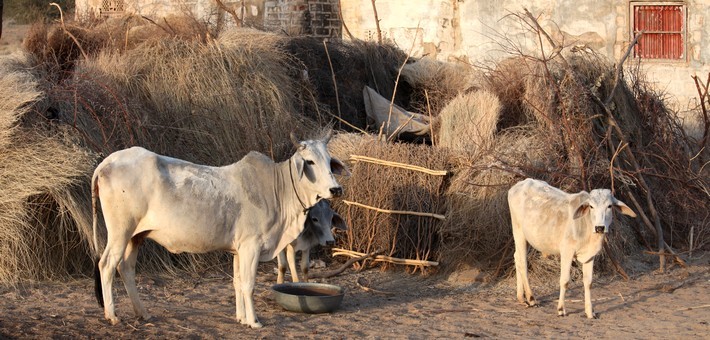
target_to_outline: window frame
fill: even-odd
[[[682,57],[677,59],[659,58],[640,57],[637,53],[637,47],[634,47],[631,56],[635,59],[642,59],[645,61],[671,63],[687,63],[689,59],[688,46],[688,7],[686,2],[681,0],[659,1],[647,1],[640,0],[636,1],[629,1],[629,31],[630,41],[633,41],[635,37],[635,8],[639,6],[676,6],[681,8],[682,14],[682,27],[680,31],[682,39]]]

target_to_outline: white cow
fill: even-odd
[[[113,324],[117,324],[111,286],[117,268],[120,272],[137,316],[148,319],[149,315],[140,303],[135,283],[135,265],[139,246],[145,238],[152,239],[173,253],[187,252],[198,253],[220,250],[234,254],[234,286],[236,298],[236,317],[239,322],[255,328],[262,326],[255,315],[253,293],[258,262],[271,260],[287,245],[297,238],[303,229],[307,210],[320,200],[342,195],[342,188],[332,174],[348,173],[342,163],[331,157],[326,148],[331,132],[325,139],[298,142],[292,137],[298,148],[294,155],[284,162],[276,163],[266,156],[253,151],[237,162],[221,167],[204,166],[156,154],[138,146],[113,153],[98,165],[92,178],[92,194],[94,214],[94,243],[97,248],[96,231],[97,226],[96,199],[100,199],[107,230],[107,245],[98,263],[97,298],[104,308],[105,318]]]
[[[583,264],[583,280],[585,296],[585,313],[588,318],[596,318],[591,302],[590,289],[592,280],[594,256],[599,253],[612,220],[612,208],[616,206],[623,214],[633,217],[637,216],[626,204],[614,198],[609,189],[596,189],[589,192],[583,191],[574,194],[570,194],[551,186],[546,182],[529,178],[515,184],[508,192],[508,201],[511,215],[512,229],[515,245],[515,260],[517,284],[517,299],[522,303],[526,303],[531,306],[536,304],[529,285],[527,273],[527,244],[545,254],[560,255],[561,264],[560,291],[558,306],[558,315],[566,316],[564,300],[570,277],[571,265],[574,257]],[[528,300],[524,300],[523,289]]]
[[[278,270],[277,283],[283,283],[287,262],[294,282],[300,282],[295,260],[296,252],[301,251],[301,269],[303,273],[303,281],[308,283],[308,276],[310,257],[310,250],[317,245],[325,246],[334,244],[335,240],[332,232],[332,228],[336,228],[342,230],[347,230],[347,225],[340,215],[331,208],[327,200],[322,200],[309,210],[303,231],[299,237],[288,245],[278,255]]]

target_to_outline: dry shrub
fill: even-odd
[[[474,153],[478,148],[482,148],[489,144],[494,137],[501,109],[500,103],[496,95],[486,90],[481,90],[458,95],[445,106],[439,115],[438,146],[462,152]]]
[[[381,249],[385,251],[385,255],[403,258],[422,260],[436,259],[439,251],[438,240],[439,220],[428,216],[400,215],[384,213],[356,206],[350,206],[336,200],[334,207],[348,222],[350,227],[345,238],[338,241],[344,248],[364,252],[370,252]],[[340,180],[345,189],[344,199],[371,206],[384,209],[442,214],[445,204],[443,194],[444,176],[436,176],[410,170],[362,162],[351,165],[352,176]],[[353,154],[377,158],[388,161],[404,163],[437,170],[446,169],[447,159],[446,151],[433,152],[430,146],[420,145],[383,143],[372,136],[352,134],[338,134],[329,144],[329,148],[335,157],[344,160]]]
[[[475,69],[463,63],[442,62],[425,57],[407,64],[402,67],[400,82],[405,81],[413,88],[410,106],[412,111],[433,116],[437,116],[450,101],[460,95],[469,92],[477,87],[480,75]]]

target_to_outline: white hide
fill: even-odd
[[[613,208],[617,208],[622,213],[632,217],[637,216],[626,204],[614,198],[609,189],[595,189],[588,193],[584,191],[574,194],[570,194],[551,186],[546,182],[529,178],[515,184],[508,192],[508,201],[511,215],[512,229],[515,245],[515,261],[517,284],[517,297],[520,302],[531,306],[536,304],[529,285],[527,273],[527,243],[544,254],[559,255],[561,261],[560,292],[558,306],[558,315],[565,316],[564,296],[569,282],[571,265],[575,258],[582,263],[585,298],[585,313],[588,318],[596,318],[591,302],[590,290],[592,278],[594,256],[601,250],[605,236],[609,231],[613,215]]]
[[[145,238],[152,239],[174,253],[186,252],[199,253],[219,250],[234,253],[234,283],[237,321],[255,328],[261,327],[254,310],[253,293],[258,262],[272,260],[279,251],[296,239],[303,229],[307,210],[319,201],[342,193],[342,189],[332,174],[347,172],[341,162],[331,157],[325,147],[330,135],[324,140],[298,142],[298,149],[292,157],[277,164],[263,154],[253,151],[236,163],[220,167],[207,166],[159,155],[139,147],[135,147],[115,152],[98,165],[92,178],[92,190],[94,213],[94,242],[96,246],[97,212],[97,197],[100,201],[107,230],[107,245],[98,263],[97,298],[104,307],[105,318],[113,324],[118,323],[111,288],[116,268],[120,272],[137,316],[146,319],[150,317],[139,301],[135,280],[135,265],[139,246]]]

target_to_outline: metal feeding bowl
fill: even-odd
[[[336,285],[317,283],[295,282],[297,283],[285,283],[272,286],[272,295],[277,303],[287,310],[295,312],[308,313],[322,313],[331,312],[339,307],[343,299],[345,292],[344,288]]]

